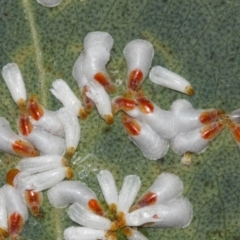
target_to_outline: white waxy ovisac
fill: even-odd
[[[33,174],[46,171],[60,167],[62,167],[68,165],[68,160],[63,158],[62,156],[56,155],[42,155],[44,156],[40,156],[28,158],[22,158],[19,162],[17,166],[17,168],[21,171],[28,172],[29,174]]]
[[[101,85],[97,82],[92,82],[94,81],[90,82],[89,81],[88,90],[86,94],[95,104],[99,114],[107,123],[112,124],[114,120],[113,121],[113,117],[111,105],[111,101],[109,96],[105,90],[102,85]]]
[[[65,81],[61,79],[58,79],[52,82],[52,87],[50,90],[53,95],[67,108],[68,108],[74,112],[76,116],[78,116],[82,118],[83,118],[87,117],[84,115],[86,114],[82,104],[80,100],[78,99],[69,86]]]
[[[48,198],[50,202],[54,207],[59,208],[63,208],[67,206],[68,204],[77,202],[84,206],[84,207],[88,207],[88,204],[91,199],[93,199],[97,200],[97,196],[96,195],[86,184],[79,181],[63,181],[50,188],[47,192]]]
[[[135,135],[130,133],[132,132],[128,131],[129,126],[124,123],[123,122],[126,131],[130,140],[142,151],[142,153],[147,159],[152,160],[156,160],[161,158],[167,153],[169,146],[169,145],[168,141],[163,139],[150,127],[144,122],[137,121],[136,119],[130,119],[130,117],[126,117],[128,118],[127,123],[130,122],[130,124],[133,120],[133,124],[137,124],[140,128],[140,132]]]
[[[93,31],[95,32],[90,32],[85,36],[83,45],[85,51],[88,51],[89,49],[102,47],[103,48],[107,51],[110,52],[111,48],[112,50],[113,42],[114,42],[113,39],[109,33],[105,32],[97,31]]]
[[[61,2],[63,0],[37,0],[37,2],[43,6],[48,7],[54,7],[58,6]]]
[[[4,187],[0,188],[0,236],[4,235],[3,234],[7,235],[8,231],[8,225],[7,212],[5,199],[4,194],[4,188],[2,188]]]
[[[22,193],[26,190],[35,190],[33,191],[39,192],[47,189],[52,187],[63,180],[66,176],[68,179],[68,175],[72,175],[71,169],[70,169],[66,167],[59,167],[54,169],[39,173],[32,175],[30,175],[26,172],[21,172],[15,176],[14,181],[14,185],[19,192]]]
[[[92,212],[85,207],[78,203],[75,203],[69,207],[68,214],[71,219],[72,220],[77,223],[85,227],[91,228],[99,230],[109,230],[111,227],[111,221],[108,219],[102,216],[100,216]]]
[[[68,227],[68,228],[64,230],[64,239],[67,240],[78,240],[76,239],[87,240],[95,239],[102,240],[107,240],[106,236],[105,238],[106,232],[107,231],[102,230],[98,230],[90,228],[82,227],[75,227],[71,226],[73,227]]]
[[[128,240],[149,240],[148,238],[143,235],[143,234],[136,230],[131,228],[125,228],[123,231],[126,236]]]
[[[13,143],[16,142],[20,142],[24,143],[30,147],[32,147],[32,150],[34,150],[34,148],[31,144],[15,133],[12,130],[9,123],[4,117],[0,117],[0,151],[6,152],[12,154],[18,155],[18,154],[13,148]],[[35,154],[31,155],[34,156]]]
[[[141,181],[139,177],[135,175],[129,175],[124,178],[124,179],[121,190],[120,190],[118,198],[117,210],[118,212],[122,212],[125,214],[127,214],[135,199],[139,190],[141,185]]]
[[[89,81],[86,77],[83,70],[83,62],[85,57],[85,53],[83,52],[81,52],[81,53],[76,60],[74,64],[72,73],[74,78],[76,81],[80,89],[81,89],[85,86],[88,85]]]
[[[16,237],[21,231],[24,225],[28,218],[28,212],[27,207],[24,202],[22,197],[17,190],[13,187],[9,185],[4,185],[3,187],[6,206],[8,218],[8,223],[9,235],[16,238]]]
[[[63,156],[66,150],[66,146],[65,141],[64,139],[58,136],[52,134],[40,128],[34,127],[34,128],[30,134],[26,136],[23,136],[24,138],[33,144],[33,146],[39,150],[41,155],[49,155],[54,154],[58,155]]]
[[[69,156],[72,156],[74,153],[77,147],[80,140],[80,138],[81,130],[78,118],[72,111],[65,107],[61,108],[57,111],[57,114],[63,126],[65,134],[66,152]]]
[[[127,87],[130,87],[133,91],[138,90],[142,82],[148,73],[149,69],[151,65],[154,54],[154,50],[152,44],[149,42],[145,40],[139,39],[135,39],[127,44],[124,49],[123,52],[125,58],[127,62],[127,69],[128,80]],[[136,71],[137,75],[141,75],[140,80],[137,76],[137,83],[136,81],[137,86],[135,85],[135,79],[132,79],[130,76],[133,71]],[[132,80],[134,83],[131,83]]]
[[[170,227],[177,228],[182,228],[187,227],[190,223],[192,219],[193,215],[193,210],[192,205],[188,199],[182,198],[178,198],[164,205],[148,206],[150,207],[141,208],[130,213],[126,214],[126,226],[141,226],[147,223],[146,227],[159,227],[166,228]]]
[[[187,152],[196,153],[200,153],[204,151],[209,145],[210,141],[211,141],[219,134],[220,134],[221,130],[225,127],[223,123],[219,122],[214,122],[212,123],[207,125],[189,132],[187,133],[181,133],[176,136],[171,142],[171,146],[175,153],[181,155]]]
[[[104,197],[107,204],[110,206],[114,203],[116,207],[117,206],[118,200],[118,193],[115,181],[113,175],[107,170],[102,170],[97,174],[97,178],[102,191]]]
[[[175,127],[174,116],[170,111],[164,110],[148,99],[144,98],[145,99],[149,101],[149,103],[153,109],[153,110],[148,112],[144,112],[144,110],[142,110],[140,116],[135,118],[139,120],[144,122],[150,126],[160,137],[164,139],[169,140],[173,138],[177,135],[177,130]],[[141,98],[140,98],[136,100],[138,101],[140,105]]]
[[[186,133],[202,126],[204,125],[199,121],[200,114],[205,110],[195,110],[190,102],[184,99],[179,99],[175,101],[174,101],[171,107],[171,111],[173,114],[175,118],[175,126],[179,134],[180,133]]]
[[[163,86],[189,95],[193,95],[194,94],[194,90],[189,82],[185,79],[179,75],[163,67],[159,66],[156,66],[152,68],[149,75],[150,80],[155,83]]]
[[[161,173],[156,179],[150,188],[144,193],[133,207],[133,209],[136,208],[140,208],[148,206],[158,205],[161,204],[165,204],[177,198],[182,194],[183,190],[183,183],[179,177],[173,174],[169,173]]]
[[[20,107],[24,107],[26,103],[27,96],[25,86],[21,72],[17,64],[15,63],[9,63],[3,67],[2,71],[2,75],[5,82],[9,90],[12,97],[16,104]]]

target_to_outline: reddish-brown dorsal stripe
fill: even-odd
[[[200,122],[204,124],[208,124],[215,121],[221,116],[223,112],[219,110],[214,110],[216,109],[202,112],[199,118]]]
[[[125,110],[131,110],[135,108],[136,104],[135,100],[128,98],[120,97],[116,99],[115,98],[114,105],[115,103],[118,107],[119,108]]]
[[[88,206],[90,209],[91,210],[98,215],[103,216],[103,211],[101,207],[99,202],[95,199],[91,199],[88,203]]]
[[[202,129],[201,134],[202,138],[207,140],[211,140],[217,136],[221,131],[224,127],[224,124],[221,122],[215,122],[217,123],[213,123],[206,126]]]
[[[6,181],[9,185],[14,186],[14,182],[13,184],[15,176],[21,171],[18,169],[14,169],[16,168],[9,170],[6,176]]]
[[[141,128],[139,124],[132,118],[126,115],[123,115],[122,119],[125,129],[129,135],[131,135],[136,136],[140,134],[141,130]]]
[[[30,121],[29,117],[27,113],[22,113],[18,121],[19,121],[19,131],[20,131],[22,135],[26,136],[30,134],[32,132],[33,128],[33,127]]]
[[[11,236],[17,236],[21,231],[23,227],[24,223],[24,221],[22,217],[19,213],[15,212],[13,213],[9,216],[8,222],[9,230],[10,237]]]
[[[234,123],[231,123],[230,128],[233,135],[233,136],[237,142],[240,142],[240,125],[236,123],[232,122]]]
[[[35,192],[32,190],[25,190],[25,199],[33,215],[37,216],[38,214],[39,216],[40,211],[40,207],[42,203],[42,199],[41,194],[40,192]]]
[[[18,140],[12,143],[12,148],[16,154],[21,156],[24,157],[32,157],[37,156],[39,155],[39,151],[36,150],[32,145],[27,142],[20,140]]]
[[[148,114],[153,112],[154,110],[154,106],[152,102],[148,99],[145,97],[140,97],[142,98],[138,98],[137,101],[138,106],[141,111],[142,112]]]
[[[155,204],[157,200],[157,196],[156,194],[152,192],[149,192],[145,194],[137,203],[138,208],[141,208],[147,206],[153,205]]]
[[[42,107],[38,102],[36,96],[32,96],[30,99],[29,105],[28,107],[29,113],[32,118],[37,121],[38,120],[44,115],[44,111]]]
[[[140,88],[143,78],[143,73],[140,69],[136,69],[132,71],[131,71],[128,77],[128,82],[127,87],[134,91],[136,91]]]

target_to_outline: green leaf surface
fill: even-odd
[[[148,40],[153,44],[155,51],[153,65],[161,65],[183,76],[191,82],[195,90],[195,95],[190,97],[151,83],[147,77],[143,85],[143,89],[148,97],[164,109],[169,109],[173,101],[179,98],[190,100],[195,108],[219,108],[228,112],[240,107],[240,43],[239,39],[240,15],[240,2],[236,0],[118,0],[63,0],[59,6],[51,9],[41,6],[34,0],[0,0],[0,68],[10,62],[16,62],[22,71],[28,94],[36,93],[44,106],[54,111],[62,105],[48,92],[52,81],[58,78],[63,78],[81,99],[76,82],[72,76],[72,67],[81,50],[84,37],[90,31],[106,31],[111,34],[115,42],[108,68],[113,81],[120,79],[124,80],[126,76],[126,64],[122,52],[125,45],[131,40],[141,38]],[[204,153],[194,156],[191,166],[180,165],[180,157],[170,150],[164,158],[158,161],[151,161],[144,158],[141,153],[125,135],[118,115],[113,126],[105,125],[95,110],[86,120],[80,120],[82,128],[82,137],[76,153],[72,159],[72,164],[75,174],[75,178],[85,182],[103,199],[96,177],[99,170],[107,169],[112,172],[120,189],[124,176],[131,174],[138,174],[143,182],[139,196],[148,188],[159,174],[166,171],[176,174],[183,180],[185,188],[184,195],[193,203],[194,217],[190,226],[184,229],[157,229],[145,228],[140,229],[150,240],[189,239],[240,239],[240,203],[240,151],[226,128]],[[30,216],[21,235],[25,239],[63,239],[63,232],[66,227],[75,224],[68,219],[65,209],[55,209],[51,207],[45,194],[43,207],[44,217],[40,219]],[[19,111],[14,103],[1,76],[0,79],[0,115],[6,117],[15,131]],[[20,158],[0,152],[0,185],[4,185],[6,172],[17,164]],[[124,83],[118,89],[118,94],[123,93]]]

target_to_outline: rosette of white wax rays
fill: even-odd
[[[84,49],[76,61],[73,67],[73,76],[77,82],[79,86],[84,102],[84,106],[87,113],[91,112],[93,107],[93,103],[95,104],[100,116],[109,124],[113,124],[113,117],[111,107],[111,103],[110,98],[107,92],[111,93],[115,91],[115,87],[110,78],[107,72],[105,67],[110,58],[110,51],[112,47],[113,43],[113,39],[108,33],[104,32],[91,32],[87,34],[84,40]]]
[[[183,183],[175,174],[165,173],[159,175],[151,187],[139,199],[134,206],[132,206],[141,184],[139,177],[135,175],[129,175],[125,177],[120,193],[118,193],[115,181],[112,174],[106,170],[102,170],[97,175],[98,181],[104,197],[110,209],[110,212],[113,220],[111,221],[107,218],[107,214],[101,215],[91,210],[88,206],[89,199],[96,196],[84,184],[75,182],[67,187],[67,183],[62,182],[57,185],[48,191],[49,201],[56,207],[62,207],[69,203],[73,203],[68,210],[69,217],[74,221],[84,227],[70,227],[64,230],[64,239],[71,240],[79,238],[84,239],[117,239],[117,235],[115,231],[120,231],[130,240],[146,240],[147,238],[137,230],[130,228],[135,226],[148,227],[159,227],[166,228],[170,227],[179,228],[183,228],[188,226],[192,220],[193,212],[192,205],[188,199],[181,197],[183,189]],[[62,197],[67,200],[58,200]],[[73,189],[77,185],[78,190]]]
[[[21,196],[15,188],[7,184],[0,188],[0,235],[1,239],[7,238],[8,236],[12,239],[19,239],[19,235],[23,229],[24,225],[28,218],[28,213],[27,208]]]
[[[29,158],[24,158],[20,160],[18,164],[16,169],[11,169],[8,173],[6,179],[8,184],[12,186],[20,193],[24,200],[24,201],[29,208],[33,215],[37,216],[41,214],[40,209],[42,202],[42,195],[41,191],[45,190],[54,186],[66,178],[71,179],[73,175],[72,169],[68,167],[68,160],[60,156],[56,155],[47,155],[43,156]]]

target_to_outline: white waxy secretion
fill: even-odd
[[[8,223],[9,235],[16,238],[23,228],[24,224],[28,218],[28,212],[27,207],[24,202],[22,197],[17,190],[13,187],[9,185],[4,185],[3,187],[4,191],[4,195],[5,199],[7,212],[8,218]],[[18,224],[16,226],[16,222],[17,220]]]
[[[12,131],[9,123],[5,118],[1,117],[0,118],[0,133],[1,131],[0,138],[0,151],[6,152],[12,154],[24,156],[35,156],[38,154],[37,153],[33,146],[28,142],[18,135]],[[22,144],[22,151],[18,151],[20,150],[19,148]],[[19,147],[16,148],[14,147],[15,145]]]
[[[62,181],[57,184],[51,188],[47,191],[48,198],[50,202],[54,207],[59,208],[63,208],[67,206],[68,204],[77,202],[87,208],[88,206],[89,201],[93,199],[97,201],[97,197],[96,195],[86,184],[79,181]]]
[[[111,228],[111,224],[112,224],[110,220],[102,216],[96,214],[89,210],[85,207],[82,205],[78,203],[75,203],[69,207],[68,214],[71,219],[75,222],[83,226],[95,229],[102,230],[108,230]]]
[[[152,68],[149,75],[150,80],[155,83],[163,86],[189,95],[193,95],[194,94],[194,90],[189,82],[185,79],[179,75],[167,69],[160,66],[156,66]]]
[[[37,192],[39,192],[47,189],[52,187],[63,180],[65,177],[70,178],[71,178],[72,174],[72,170],[70,168],[66,167],[59,167],[54,169],[39,173],[31,175],[29,173],[25,172],[21,172],[16,175],[14,179],[14,185],[18,191],[22,193],[26,190],[33,190]]]
[[[228,114],[228,115],[232,121],[233,121],[239,124],[240,122],[240,109],[237,109],[235,110]]]
[[[188,226],[192,220],[193,212],[192,204],[186,199],[182,198],[178,198],[170,202],[165,205],[160,205],[152,206],[141,208],[130,213],[126,214],[126,220],[127,226],[140,226],[146,224],[147,227],[161,227],[166,228],[170,227],[177,228],[183,228]]]
[[[118,212],[122,212],[125,214],[127,214],[135,199],[139,190],[141,185],[141,181],[139,177],[135,175],[129,175],[125,177],[124,180],[122,187],[119,193],[118,199],[117,210]]]
[[[86,118],[86,114],[82,104],[80,100],[78,99],[69,86],[65,81],[61,79],[58,79],[52,82],[52,87],[50,90],[53,95],[67,108],[71,110],[75,113],[75,115],[80,117],[81,118]]]
[[[107,170],[102,170],[97,174],[97,178],[102,191],[104,197],[107,204],[110,206],[114,203],[117,207],[118,199],[118,193],[115,181],[112,174]]]
[[[8,231],[8,223],[7,212],[5,199],[4,194],[4,187],[3,187],[1,188],[0,189],[0,236],[2,236],[7,235]]]
[[[133,209],[135,208],[139,208],[161,204],[165,204],[177,198],[182,194],[183,188],[183,184],[180,178],[177,176],[173,174],[169,173],[161,173],[156,179],[150,188],[144,193],[133,207]]]
[[[126,228],[122,231],[124,231],[124,234],[126,231],[126,236],[128,240],[149,240],[148,238],[143,235],[143,234],[136,230],[131,228]]]
[[[142,82],[146,76],[148,72],[151,65],[154,54],[154,50],[152,44],[149,42],[145,40],[139,39],[135,39],[127,44],[124,49],[123,52],[125,58],[127,62],[127,67],[128,71],[127,72],[128,78],[127,83],[127,87],[134,91],[138,90]]]
[[[20,107],[24,107],[26,103],[27,96],[25,86],[21,72],[17,64],[15,63],[9,63],[3,67],[2,71],[2,75],[5,82],[9,90],[12,97],[16,104]]]
[[[110,52],[111,49],[113,45],[113,41],[114,42],[112,37],[109,33],[105,32],[97,31],[93,31],[95,32],[90,32],[85,36],[83,46],[84,46],[84,50],[87,51],[90,49],[94,48],[98,48],[100,47],[105,49],[106,51]]]
[[[54,7],[58,6],[61,2],[63,0],[37,0],[38,3],[46,7]]]
[[[203,152],[207,148],[209,144],[216,136],[220,134],[221,130],[224,128],[224,124],[220,122],[214,122],[212,123],[207,125],[201,128],[196,129],[187,133],[181,133],[176,136],[171,142],[171,146],[175,153],[181,155],[187,152],[195,153],[199,153]]]
[[[17,166],[17,168],[21,171],[28,172],[29,174],[33,174],[46,171],[67,165],[68,165],[68,160],[63,158],[62,156],[56,155],[45,155],[41,156],[28,158],[22,158],[19,162]]]
[[[174,101],[171,107],[171,112],[173,113],[175,120],[175,127],[178,133],[186,133],[203,126],[212,122],[217,121],[222,113],[222,111],[215,109],[208,109],[204,110],[200,109],[195,110],[190,102],[184,99],[179,99],[175,101]]]
[[[95,104],[99,114],[108,124],[112,124],[114,120],[113,121],[113,117],[111,105],[111,101],[109,96],[105,90],[102,85],[101,85],[97,82],[92,82],[94,81],[90,82],[89,81],[88,90],[86,94]]]
[[[123,122],[124,127],[129,137],[137,147],[141,150],[143,155],[148,159],[152,160],[156,160],[162,158],[167,152],[169,147],[169,143],[165,140],[160,137],[157,133],[153,131],[151,127],[150,127],[144,122],[137,121],[136,119],[132,119],[131,117],[124,117]],[[135,132],[136,128],[138,132]]]
[[[76,239],[87,240],[95,239],[102,240],[106,240],[109,239],[105,237],[106,233],[106,231],[102,230],[98,230],[90,228],[82,227],[73,227],[73,226],[64,230],[64,239],[67,240],[78,240]]]
[[[65,107],[61,108],[57,111],[57,114],[62,124],[65,134],[66,152],[69,156],[72,156],[74,153],[77,147],[80,140],[80,136],[81,130],[78,118],[77,117],[72,111]]]

